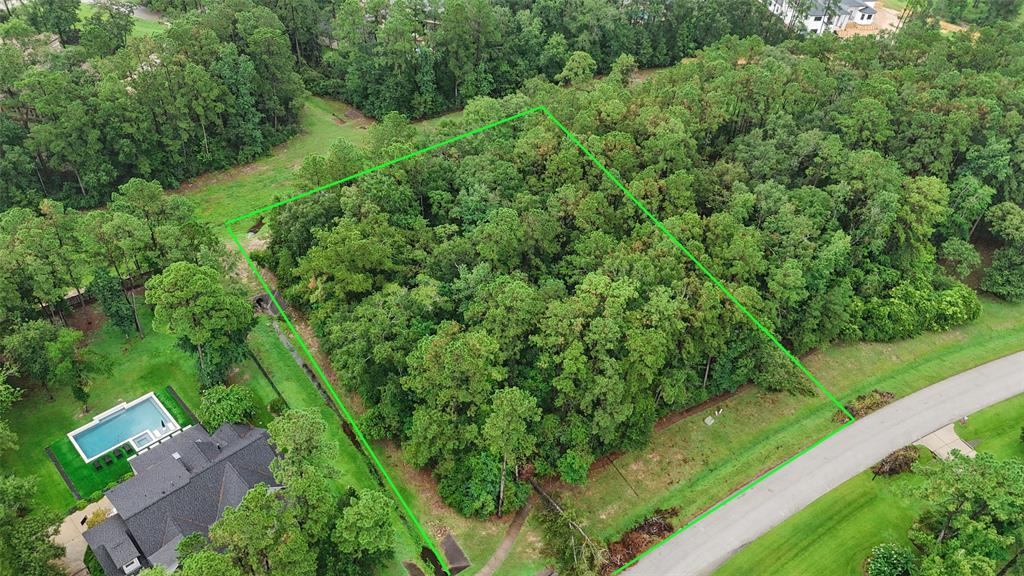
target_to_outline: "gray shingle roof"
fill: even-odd
[[[276,485],[268,466],[275,455],[269,444],[266,430],[248,426],[225,424],[211,436],[200,427],[195,426],[140,455],[131,461],[137,475],[108,491],[107,495],[118,514],[85,533],[86,538],[99,560],[103,549],[108,563],[100,562],[110,576],[122,574],[119,567],[131,561],[117,563],[131,552],[122,542],[130,542],[142,556],[143,565],[161,564],[173,570],[177,563],[174,547],[181,538],[197,531],[205,535],[227,506],[237,506],[249,489],[261,482]]]

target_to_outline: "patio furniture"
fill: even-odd
[[[114,462],[110,455],[108,454],[107,454],[103,456],[103,460],[106,465],[110,465]]]
[[[123,450],[119,449],[118,449],[114,451],[114,454],[116,459],[120,459],[124,458],[124,454]]]
[[[94,469],[98,471],[98,470],[102,469],[102,462],[99,460],[94,460],[93,463]]]

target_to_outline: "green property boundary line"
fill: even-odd
[[[358,172],[345,178],[332,182],[228,220],[224,224],[230,236],[289,328],[334,402],[343,413],[362,446],[370,456],[374,464],[393,492],[404,511],[413,524],[425,544],[437,558],[444,571],[451,574],[446,560],[414,514],[367,440],[353,417],[341,400],[264,278],[233,230],[232,224],[264,213],[275,208],[436,149],[537,112],[541,112],[607,176],[674,245],[681,250],[714,285],[724,293],[753,323],[834,404],[847,416],[849,421],[710,508],[660,542],[612,573],[618,574],[678,535],[854,422],[854,417],[838,400],[793,354],[782,345],[778,338],[749,311],[716,276],[707,269],[589,149],[548,110],[546,106],[541,105],[523,111]]]

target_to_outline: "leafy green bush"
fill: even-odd
[[[967,323],[976,319],[981,313],[981,304],[976,293],[964,284],[958,283],[951,288],[938,292],[935,297],[927,301],[932,308],[927,329],[938,331],[947,330],[955,326]]]
[[[439,493],[443,500],[463,515],[480,518],[486,518],[496,514],[500,487],[500,459],[487,452],[483,452],[470,457],[467,461],[454,465],[448,473],[442,474],[438,486]],[[502,513],[514,512],[524,505],[529,494],[529,487],[524,483],[517,481],[510,469],[505,476],[505,498]]]
[[[905,576],[909,574],[914,562],[913,554],[908,548],[890,543],[884,543],[873,547],[867,566],[867,572],[869,576]]]
[[[251,390],[242,386],[232,386],[214,385],[202,392],[199,409],[197,415],[206,428],[212,430],[217,428],[224,423],[235,423],[248,422],[255,416],[257,407],[255,396]]]
[[[271,413],[275,415],[279,415],[284,412],[287,408],[287,404],[285,403],[284,399],[280,397],[275,397],[268,405],[268,409]]]

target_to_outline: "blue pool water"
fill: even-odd
[[[77,444],[87,460],[91,459],[121,445],[145,431],[162,429],[171,426],[177,427],[176,423],[170,422],[156,399],[150,397],[125,409],[106,416],[92,426],[73,435],[72,440]]]

